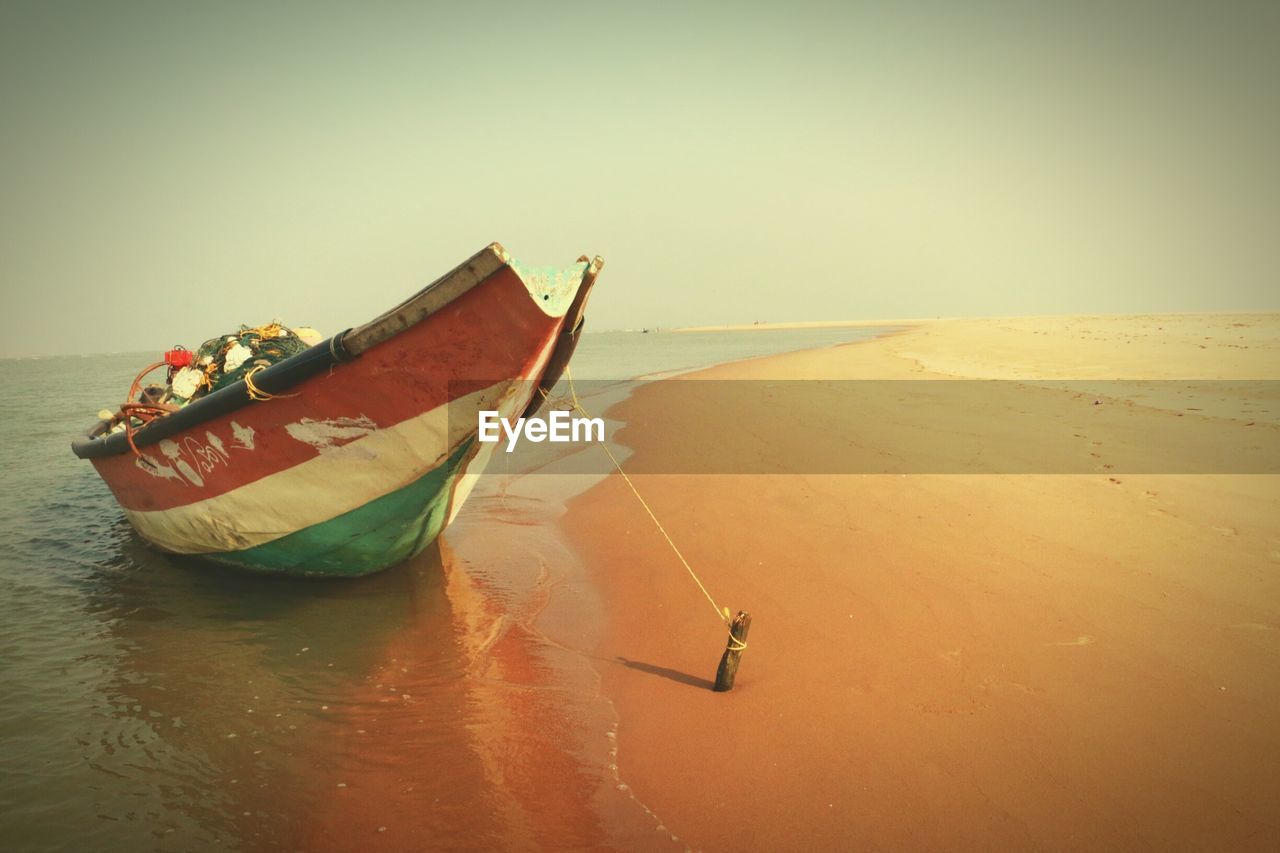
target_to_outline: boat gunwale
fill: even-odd
[[[270,366],[255,375],[254,385],[257,390],[272,395],[284,392],[327,368],[352,360],[377,345],[391,339],[424,321],[476,286],[510,265],[510,256],[496,241],[387,311],[363,325],[345,330],[306,350]],[[241,380],[205,396],[177,411],[155,420],[133,432],[133,447],[141,447],[155,444],[173,435],[242,408],[255,401],[249,396],[247,382]],[[109,421],[99,420],[71,443],[73,453],[81,459],[96,459],[130,452],[132,448],[124,432],[102,435]]]

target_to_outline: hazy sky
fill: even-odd
[[[1280,120],[1280,4],[1078,3],[515,3],[16,3],[0,2],[0,355],[158,349],[276,318],[333,332],[367,320],[495,239],[527,264],[567,264],[586,251],[608,260],[587,317],[593,329],[732,322],[968,315],[1277,308]]]

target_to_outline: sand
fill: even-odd
[[[1275,449],[1280,406],[1241,393],[1221,400],[1159,399],[1117,408],[1079,433],[1079,474],[638,475],[637,484],[720,604],[751,611],[755,620],[736,688],[727,695],[707,690],[725,640],[722,625],[618,477],[611,477],[573,501],[562,523],[599,591],[608,624],[593,656],[617,715],[618,775],[664,827],[653,838],[708,850],[849,849],[1277,849],[1280,841],[1280,526],[1280,476],[1118,473],[1143,453],[1137,436],[1177,418]],[[681,381],[647,385],[615,409],[634,470],[678,470],[669,431],[659,428],[697,379],[1004,378],[1024,380],[1027,400],[1071,392],[1035,386],[1040,378],[1091,383],[1113,378],[1251,379],[1280,377],[1280,315],[1176,316],[934,321],[873,341],[716,367]],[[833,433],[889,453],[920,453],[953,441],[947,421],[895,409],[890,400],[867,412],[833,412]],[[745,455],[790,441],[799,427],[788,407],[774,407],[722,440]],[[1024,428],[1063,426],[1058,407],[1028,405]]]
[[[666,331],[681,333],[693,333],[739,331],[760,331],[835,328],[880,328],[902,326],[917,326],[938,321],[942,318],[918,318],[914,319],[891,319],[834,321],[829,320],[811,321],[766,321],[747,324],[732,324],[680,327]]]

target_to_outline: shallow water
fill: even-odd
[[[611,707],[597,692],[591,659],[593,596],[553,527],[565,496],[555,477],[488,476],[438,550],[368,579],[320,582],[264,578],[154,552],[136,537],[90,465],[72,457],[68,441],[118,400],[149,353],[0,361],[0,571],[5,617],[0,623],[0,670],[6,694],[0,709],[0,836],[8,847],[111,850],[360,846],[372,840],[426,847],[583,846],[614,842],[653,830],[657,822],[629,797],[612,764]],[[586,335],[573,364],[575,377],[617,379],[866,338],[876,329],[823,329],[768,332],[673,334],[606,333]],[[551,619],[569,646],[538,633],[537,620]]]

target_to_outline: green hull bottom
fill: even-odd
[[[354,577],[373,573],[405,561],[418,554],[434,541],[444,527],[454,482],[471,443],[467,441],[442,464],[408,485],[327,521],[300,530],[276,540],[246,550],[200,555],[206,559],[256,571],[299,576],[324,577]]]

